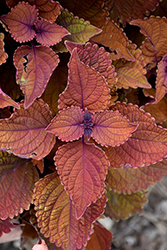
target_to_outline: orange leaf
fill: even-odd
[[[112,241],[112,235],[110,231],[109,231],[98,222],[96,221],[94,224],[93,231],[94,231],[92,235],[91,234],[91,238],[88,242],[86,246],[86,250],[109,250],[110,248],[110,241]]]
[[[143,62],[143,58],[141,55],[141,51],[140,49],[136,49],[136,45],[132,44],[128,47],[131,54],[132,54],[135,59],[135,61],[126,61],[122,59],[117,60],[114,64],[116,72],[117,72],[118,82],[117,80],[116,86],[119,88],[126,88],[126,89],[130,87],[135,88],[139,87],[142,88],[151,88],[151,86],[148,82],[146,76],[145,78],[146,70],[144,69],[145,63]]]
[[[1,161],[0,166],[0,191],[1,195],[0,200],[0,208],[1,206],[0,214],[0,218],[4,220],[9,217],[12,218],[19,213],[23,213],[23,209],[29,209],[30,204],[32,201],[32,196],[35,182],[39,181],[38,180],[38,174],[36,168],[35,169],[30,160],[24,159],[19,158],[13,155],[3,151],[0,151],[0,157]]]
[[[34,5],[36,5],[36,7],[39,11],[40,18],[41,17],[47,19],[49,21],[50,21],[54,22],[59,14],[60,14],[61,7],[59,3],[55,1],[54,3],[52,0],[40,0],[40,2],[38,2],[38,1],[34,3],[34,0],[26,0],[29,4]],[[20,2],[22,2],[25,0],[6,0],[6,2],[10,9],[11,8],[12,8]]]
[[[162,176],[166,176],[167,174],[167,159],[164,159],[164,160],[155,164],[148,166],[134,169],[130,168],[115,169],[111,167],[109,167],[108,175],[107,176],[106,181],[109,186],[113,191],[126,194],[131,194],[131,193],[148,189],[148,183],[152,185],[155,185],[156,181],[160,181],[162,180]]]
[[[108,20],[107,24],[103,27],[102,32],[98,35],[95,36],[90,39],[95,42],[96,42],[108,47],[112,50],[114,50],[122,57],[129,61],[133,61],[135,60],[133,56],[130,52],[128,48],[129,43],[128,39],[122,29],[117,26],[114,22],[108,19]]]
[[[38,224],[41,229],[41,233],[46,237],[50,237],[50,242],[55,243],[59,247],[61,246],[65,250],[71,250],[80,249],[84,244],[85,246],[89,237],[92,232],[91,226],[95,219],[99,217],[101,213],[103,213],[106,200],[105,194],[89,207],[86,210],[82,217],[80,219],[76,219],[75,208],[72,202],[64,189],[63,185],[61,185],[60,180],[56,172],[51,174],[46,176],[38,182],[36,183],[36,187],[34,191],[34,201],[36,213],[38,220]]]
[[[145,110],[145,112],[151,113],[150,114],[156,119],[154,120],[158,123],[162,123],[161,124],[167,119],[167,100],[164,98],[163,98],[157,103],[150,103],[149,105],[149,103],[144,106],[141,107]],[[149,92],[143,91],[145,95],[145,93],[149,93],[147,94],[151,93],[150,94],[149,96],[152,98],[155,98],[155,94],[156,94],[154,89],[150,89],[150,91]]]
[[[8,57],[7,53],[5,53],[4,48],[4,44],[3,40],[4,38],[4,34],[2,33],[0,33],[0,65],[6,62],[6,60]]]
[[[44,159],[38,160],[32,159],[32,162],[34,166],[37,166],[40,171],[40,173],[43,173],[44,169]]]
[[[72,200],[75,205],[77,214],[77,218],[80,218],[83,214],[87,206],[96,201],[101,195],[104,191],[104,181],[107,173],[108,165],[108,161],[103,151],[98,147],[93,144],[84,143],[83,141],[78,141],[69,143],[60,147],[56,154],[54,159],[56,167],[60,176],[61,180],[64,185],[66,190],[71,197]]]
[[[3,108],[7,106],[12,106],[18,109],[20,108],[19,104],[15,102],[7,95],[1,90],[1,87],[0,89],[0,108]]]
[[[32,249],[33,250],[48,250],[48,248],[44,240],[43,239],[41,244],[35,244]]]
[[[74,48],[77,47],[77,52],[80,60],[85,64],[93,68],[102,75],[104,76],[110,88],[111,87],[116,83],[116,73],[114,67],[111,63],[112,63],[110,59],[110,54],[103,49],[105,48],[101,47],[99,48],[97,44],[92,45],[91,43],[86,43],[85,46],[84,46],[74,43],[67,41],[65,43],[67,47],[71,54]]]
[[[123,219],[128,219],[130,216],[131,215],[142,212],[143,204],[147,202],[147,198],[145,197],[146,191],[139,192],[130,194],[122,194],[124,193],[119,194],[114,192],[115,191],[108,190],[108,195],[107,193],[108,198],[105,214],[113,219],[113,218],[118,221],[118,220]]]
[[[130,21],[131,20],[136,19],[138,18],[143,19],[145,15],[148,15],[148,12],[154,10],[157,5],[159,4],[159,0],[146,0],[148,1],[143,0],[137,1],[129,0],[123,1],[125,0],[120,0],[115,3],[115,0],[108,0],[107,2],[107,6],[110,12],[110,18],[117,22],[119,18],[124,27],[125,26],[127,21],[128,24]]]
[[[7,150],[9,150],[15,154],[25,156],[30,158],[31,156],[37,160],[44,158],[50,152],[54,145],[55,141],[55,136],[49,133],[45,132],[45,129],[50,122],[52,118],[51,113],[47,105],[41,100],[35,101],[26,111],[23,107],[23,103],[19,104],[21,108],[15,111],[9,119],[0,120],[0,148],[4,148]]]
[[[63,141],[71,141],[79,139],[83,134],[84,133],[84,129],[81,125],[83,121],[84,117],[83,110],[82,110],[78,107],[70,107],[65,110],[61,110],[57,116],[53,118],[53,119],[49,125],[46,129],[47,132],[49,132],[53,133],[58,136],[59,139]]]
[[[75,48],[72,53],[71,58],[69,64],[69,81],[67,87],[64,92],[60,95],[59,102],[59,109],[62,109],[72,105],[77,106],[78,106],[83,109],[87,108],[88,110],[95,111],[99,111],[105,108],[109,102],[110,97],[109,90],[107,86],[107,84],[104,79],[97,71],[82,63],[79,59],[77,52],[77,48]]]
[[[157,74],[156,83],[156,101],[159,102],[164,96],[167,92],[167,81],[166,77],[167,71],[167,53],[158,64]]]
[[[143,43],[140,48],[141,48],[143,57],[146,64],[152,63],[157,63],[163,55],[167,53],[167,35],[166,31],[167,27],[167,21],[165,17],[162,18],[158,17],[151,16],[151,17],[141,20],[139,19],[131,21],[131,24],[139,26],[141,29],[141,33],[145,35],[147,38]],[[153,65],[150,67],[154,67],[154,64]]]
[[[130,121],[138,126],[136,130],[128,140],[124,144],[117,147],[111,148],[113,147],[103,148],[109,160],[111,165],[115,168],[120,168],[124,167],[129,166],[133,168],[147,166],[155,163],[162,160],[167,154],[167,131],[161,127],[156,126],[152,117],[147,113],[137,107],[130,104],[121,103],[117,103],[116,105],[111,106],[111,110],[118,110],[122,115],[127,117]]]
[[[114,112],[110,110],[110,111],[107,110],[93,115],[92,121],[93,125],[92,137],[100,144],[103,146],[117,146],[125,142],[130,137],[132,133],[136,130],[137,126],[131,123],[117,111]]]
[[[17,70],[16,76],[16,80],[18,84],[20,84],[22,90],[25,95],[25,101],[24,105],[26,109],[27,108],[33,103],[36,98],[41,96],[44,91],[46,87],[50,77],[54,70],[57,66],[59,62],[59,59],[57,55],[49,47],[41,46],[37,46],[32,48],[27,45],[19,47],[15,52],[14,57],[14,63]],[[23,63],[27,62],[26,70],[24,67]],[[24,57],[27,57],[27,60],[24,59]]]

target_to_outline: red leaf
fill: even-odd
[[[26,46],[22,46],[18,48],[15,52],[14,57],[14,63],[17,70],[16,77],[17,83],[20,84],[22,90],[25,95],[25,108],[27,108],[33,103],[36,98],[41,96],[44,91],[46,87],[50,77],[54,70],[57,66],[59,62],[59,59],[56,53],[48,47],[43,46],[29,47],[27,44]],[[25,69],[23,63],[27,62],[26,68]],[[24,59],[24,57],[27,57],[27,60]]]
[[[167,74],[167,53],[158,64],[157,76],[156,81],[156,101],[159,102],[164,96],[167,92],[167,78],[166,80]]]
[[[98,222],[96,221],[94,224],[94,229],[93,227],[94,232],[91,236],[91,238],[88,242],[86,246],[86,249],[89,250],[109,250],[110,248],[110,241],[112,241],[112,235],[110,231],[109,231]]]
[[[61,41],[61,39],[65,36],[69,34],[69,33],[66,29],[61,26],[60,26],[55,23],[51,23],[45,20],[39,20],[35,23],[35,27],[36,27],[38,31],[36,35],[36,40],[40,43],[46,46],[50,46],[56,44]]]
[[[54,118],[46,129],[47,132],[49,132],[53,133],[58,136],[59,139],[63,141],[71,141],[79,139],[83,134],[84,133],[84,129],[81,125],[83,121],[84,117],[83,112],[79,107],[69,107],[68,109],[60,111],[58,115],[55,117]]]
[[[19,104],[15,102],[7,95],[1,90],[1,87],[0,89],[0,108],[3,108],[7,106],[12,106],[19,109],[20,108]]]
[[[109,159],[111,165],[115,168],[120,168],[124,167],[129,166],[133,168],[147,166],[155,163],[162,160],[167,154],[167,130],[161,127],[156,126],[152,117],[147,113],[137,107],[130,104],[120,103],[116,103],[118,104],[111,106],[112,110],[118,110],[122,115],[127,117],[132,123],[138,124],[138,128],[132,135],[124,144],[117,147],[111,148],[113,147],[104,148],[104,150]]]
[[[130,137],[132,133],[136,130],[137,126],[129,122],[126,117],[123,117],[118,111],[112,112],[114,111],[107,111],[101,112],[93,115],[92,121],[93,125],[93,131],[91,136],[100,144],[103,146],[117,146],[125,142]]]
[[[23,209],[29,209],[30,204],[32,201],[32,196],[35,182],[39,181],[38,180],[38,174],[36,168],[35,169],[30,160],[24,159],[19,158],[13,155],[6,152],[0,151],[0,191],[1,195],[0,200],[0,208],[1,206],[0,214],[0,218],[4,220],[8,217],[12,218],[19,213],[23,213]]]
[[[14,228],[15,227],[9,219],[3,220],[0,219],[0,237],[1,237],[3,233],[7,233],[11,232],[11,228]]]
[[[72,53],[71,58],[69,64],[69,81],[66,90],[60,95],[59,102],[59,109],[62,109],[72,105],[81,107],[83,109],[87,108],[88,110],[95,111],[99,111],[105,108],[109,102],[110,98],[109,90],[105,81],[103,77],[95,70],[82,63],[79,59],[77,52],[77,49],[74,49]]]
[[[57,169],[63,184],[64,184],[66,190],[70,195],[72,200],[76,207],[77,218],[80,218],[83,214],[87,206],[96,201],[101,195],[104,191],[104,182],[106,175],[108,167],[108,161],[103,151],[98,147],[92,144],[85,143],[81,141],[77,141],[75,142],[69,143],[60,147],[56,154],[54,158]]]
[[[4,48],[4,44],[3,40],[4,38],[4,34],[2,33],[0,33],[0,65],[6,62],[6,60],[8,57],[9,56],[5,53]]]
[[[106,200],[106,196],[104,195],[89,207],[88,207],[83,215],[80,219],[77,219],[75,213],[75,208],[72,202],[64,189],[63,185],[61,185],[60,180],[56,172],[55,172],[47,176],[46,176],[37,183],[34,192],[34,201],[36,213],[38,220],[38,224],[41,229],[41,233],[46,237],[50,237],[50,242],[55,243],[59,247],[61,246],[65,250],[73,250],[82,248],[83,245],[85,245],[92,231],[91,226],[95,219],[99,217],[101,213],[103,213]]]
[[[55,136],[49,133],[45,132],[45,129],[51,121],[52,117],[51,113],[48,107],[42,100],[35,101],[26,111],[23,107],[23,103],[20,104],[20,109],[16,110],[14,114],[8,119],[0,120],[0,148],[4,149],[9,150],[15,154],[25,156],[30,158],[31,156],[37,160],[44,158],[50,151],[53,147],[55,143]]]
[[[1,20],[7,24],[9,28],[9,30],[13,38],[20,43],[23,42],[29,41],[33,39],[35,35],[35,31],[33,30],[31,26],[34,25],[37,20],[38,12],[35,6],[36,5],[32,6],[27,3],[23,2],[21,3],[20,3],[14,8],[6,15],[1,16]]]
[[[101,47],[99,48],[97,44],[92,45],[91,43],[86,43],[85,46],[84,46],[74,43],[67,41],[65,43],[67,47],[71,54],[74,48],[77,47],[77,50],[78,56],[83,63],[93,68],[103,76],[104,76],[107,82],[110,87],[117,82],[116,81],[116,74],[114,66],[110,63],[112,63],[110,59],[110,54],[103,49],[105,48]]]

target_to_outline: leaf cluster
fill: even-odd
[[[167,89],[166,75],[167,71],[167,22],[166,15],[162,10],[167,8],[164,0],[160,4],[158,0],[141,1],[132,4],[133,0],[123,1],[110,1],[96,0],[70,1],[62,0],[58,1],[46,0],[37,1],[29,0],[5,0],[1,2],[0,51],[0,189],[1,193],[0,202],[0,234],[10,232],[10,228],[15,227],[12,223],[12,218],[19,218],[25,226],[22,234],[23,238],[37,238],[38,242],[32,249],[61,249],[66,250],[91,249],[108,250],[113,235],[96,220],[103,214],[115,220],[126,219],[131,215],[142,212],[143,204],[147,201],[146,196],[149,184],[153,185],[167,174],[167,101],[166,97]]]

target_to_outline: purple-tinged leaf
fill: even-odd
[[[32,6],[27,3],[23,2],[21,2],[16,6],[6,15],[1,16],[1,20],[7,24],[9,28],[9,30],[13,38],[20,43],[23,42],[29,41],[33,39],[35,35],[35,31],[31,27],[35,24],[36,20],[37,22],[38,12],[35,6],[36,5]]]
[[[61,39],[65,36],[70,34],[64,27],[60,26],[55,23],[52,23],[45,20],[38,20],[35,25],[36,29],[37,29],[36,40],[43,45],[48,46],[50,46],[56,44],[61,41]]]
[[[56,154],[54,158],[56,167],[60,176],[61,180],[64,185],[67,192],[71,197],[72,201],[76,208],[77,218],[79,219],[83,214],[85,210],[91,203],[96,201],[98,197],[100,197],[104,191],[104,187],[105,185],[104,181],[106,176],[109,163],[103,151],[98,147],[93,144],[85,143],[82,141],[78,141],[69,143],[60,147]]]
[[[59,62],[59,58],[55,52],[51,49],[49,47],[41,46],[32,47],[32,48],[27,45],[19,47],[15,52],[14,57],[14,63],[17,70],[16,76],[16,80],[25,95],[25,100],[24,107],[27,108],[33,103],[35,99],[41,96],[45,89],[52,73],[57,66]],[[25,61],[27,64],[25,69],[24,65]],[[24,59],[24,57],[27,57],[27,60]]]
[[[53,119],[46,129],[47,132],[50,132],[55,134],[60,140],[65,141],[71,141],[79,139],[83,134],[84,133],[84,129],[82,125],[84,117],[83,112],[79,107],[70,107],[64,110],[61,110],[57,116],[53,118]]]
[[[29,209],[30,204],[32,201],[32,197],[33,191],[35,184],[38,180],[38,174],[36,168],[32,164],[30,160],[18,158],[12,154],[8,154],[7,152],[0,151],[0,208],[1,206],[0,213],[0,218],[4,220],[9,217],[12,218],[19,213],[23,213],[23,209]]]
[[[93,127],[92,137],[100,144],[103,146],[117,146],[125,142],[131,135],[136,129],[137,127],[136,125],[129,122],[127,118],[122,116],[118,111],[110,111],[106,110],[106,111],[95,114],[94,114],[92,119]]]
[[[110,96],[108,87],[106,82],[104,78],[95,70],[84,64],[80,61],[77,53],[77,49],[74,49],[72,53],[71,58],[69,64],[69,77],[67,87],[64,92],[60,95],[59,102],[59,109],[62,109],[72,105],[77,106],[78,106],[83,109],[87,108],[88,110],[93,111],[99,111],[103,109],[109,104]]]

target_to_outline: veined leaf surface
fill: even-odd
[[[77,141],[75,142],[69,143],[60,147],[56,154],[54,158],[56,167],[60,176],[62,182],[67,192],[70,196],[76,208],[77,218],[81,218],[86,209],[91,203],[96,201],[98,197],[100,197],[104,191],[104,181],[107,173],[108,165],[108,161],[104,153],[101,149],[97,147],[93,144],[84,143],[83,141]]]
[[[35,26],[38,31],[36,35],[36,40],[43,45],[48,46],[50,46],[56,44],[61,41],[61,39],[65,36],[69,34],[69,33],[66,29],[61,26],[57,25],[56,23],[52,23],[45,20],[38,20],[35,24]]]
[[[101,33],[93,37],[92,38],[93,41],[99,43],[108,47],[113,50],[114,50],[122,57],[129,61],[133,61],[135,60],[133,56],[128,49],[129,42],[128,39],[122,29],[117,26],[113,21],[108,19],[108,21],[106,25],[103,28]]]
[[[33,103],[36,98],[41,96],[45,89],[52,73],[57,66],[59,62],[59,58],[55,52],[48,47],[42,46],[30,47],[27,45],[19,47],[15,52],[14,57],[14,63],[17,70],[16,76],[16,80],[25,95],[25,100],[24,107],[27,108]],[[23,63],[25,63],[26,61],[27,65],[25,69]],[[24,57],[27,57],[27,60],[24,59]]]
[[[23,2],[24,3],[21,2],[16,6],[6,15],[1,16],[1,20],[7,24],[9,28],[9,30],[13,38],[20,43],[23,42],[29,41],[33,39],[36,33],[35,32],[32,28],[32,27],[35,23],[37,21],[38,13],[37,9],[36,9],[34,4],[34,6],[28,5],[30,4]]]
[[[50,241],[56,244],[59,248],[61,245],[64,250],[73,250],[82,248],[83,244],[84,246],[89,238],[89,237],[92,232],[91,226],[95,219],[99,217],[101,213],[103,213],[106,200],[105,194],[94,203],[89,206],[86,210],[82,217],[79,219],[76,218],[75,208],[70,198],[64,189],[63,185],[61,185],[60,180],[56,172],[55,172],[47,176],[46,176],[37,183],[34,191],[35,207],[36,213],[38,220],[38,224],[41,229],[41,233],[43,233],[45,237],[50,237]]]
[[[111,190],[108,190],[107,194],[108,198],[105,214],[113,219],[113,218],[116,220],[124,219],[124,220],[129,218],[130,216],[131,215],[142,212],[143,204],[147,202],[147,198],[145,197],[146,191],[139,192],[130,194],[131,195],[127,194],[120,193],[120,194]]]
[[[53,119],[49,125],[46,129],[47,132],[50,132],[55,134],[57,137],[63,141],[71,141],[79,139],[83,134],[84,133],[84,129],[81,125],[83,121],[84,117],[83,109],[82,111],[79,107],[70,107],[64,110],[61,110],[57,116],[53,118]]]
[[[12,218],[19,213],[22,213],[24,209],[29,209],[30,204],[32,201],[32,197],[33,191],[35,184],[38,180],[38,174],[36,168],[32,164],[30,160],[24,159],[19,158],[13,155],[3,151],[0,151],[0,208],[1,206],[0,213],[0,218],[4,220],[8,218],[8,217]]]
[[[154,123],[154,119],[147,113],[137,107],[130,104],[121,103],[117,103],[116,105],[111,106],[111,110],[118,110],[122,115],[128,117],[129,121],[138,125],[136,130],[128,140],[122,145],[118,147],[113,147],[103,148],[109,160],[112,167],[116,168],[120,168],[128,166],[134,168],[147,166],[151,164],[155,164],[157,161],[161,161],[163,158],[167,156],[167,130],[163,128],[159,127]]]
[[[79,44],[83,44],[89,40],[90,38],[96,34],[100,33],[101,31],[100,29],[92,25],[87,21],[84,21],[82,17],[82,19],[80,19],[77,17],[76,17],[66,9],[63,9],[57,20],[57,23],[61,26],[62,26],[69,31],[70,35],[69,35],[65,38],[70,41],[75,42]]]
[[[59,109],[62,109],[72,105],[77,106],[78,106],[83,109],[87,108],[88,110],[93,111],[99,111],[105,108],[109,102],[110,98],[109,90],[107,86],[107,84],[102,76],[95,70],[84,64],[80,61],[77,53],[77,49],[74,49],[72,53],[71,58],[69,64],[69,76],[67,88],[65,90],[60,96],[59,101]]]
[[[33,103],[26,111],[24,108],[24,104],[22,103],[20,104],[20,108],[14,112],[10,118],[6,119],[0,120],[0,148],[7,150],[9,150],[15,154],[30,158],[31,157],[39,160],[45,157],[50,152],[54,145],[55,141],[55,135],[46,132],[45,129],[51,121],[52,117],[51,113],[48,107],[42,100],[38,100]]]
[[[132,169],[134,168],[129,168],[128,166],[121,169],[114,169],[114,168],[110,166],[108,172],[106,180],[106,182],[113,191],[126,194],[136,193],[138,191],[147,190],[148,188],[148,183],[152,185],[155,185],[156,181],[161,181],[163,176],[167,176],[167,159],[164,159],[164,160],[155,164],[153,164],[149,166],[138,168]]]
[[[77,52],[80,59],[83,63],[93,68],[103,76],[104,76],[110,88],[111,87],[116,83],[116,74],[115,69],[110,59],[110,54],[103,49],[105,48],[101,47],[99,48],[97,44],[92,45],[91,43],[86,43],[85,46],[84,46],[74,43],[67,41],[65,43],[67,47],[71,54],[74,48],[77,47]]]
[[[123,117],[120,113],[116,111],[114,112],[106,110],[106,111],[101,112],[94,114],[92,119],[93,127],[92,135],[91,135],[97,142],[103,146],[117,146],[125,142],[131,135],[136,129],[137,127],[136,125],[129,122],[126,117]]]

